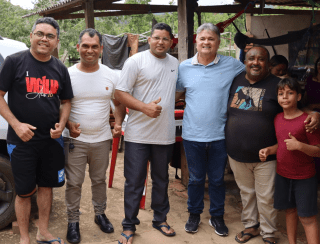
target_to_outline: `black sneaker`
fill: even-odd
[[[198,227],[201,222],[200,218],[200,214],[193,214],[191,212],[188,220],[185,226],[185,231],[189,233],[194,233],[198,232]]]
[[[210,218],[209,221],[210,226],[211,226],[215,228],[215,233],[221,236],[227,236],[228,234],[228,230],[227,226],[226,226],[224,221],[223,216],[211,216],[211,220]]]

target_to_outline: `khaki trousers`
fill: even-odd
[[[64,138],[65,159],[66,185],[65,200],[67,209],[68,223],[79,222],[81,193],[82,187],[85,177],[86,166],[89,165],[89,174],[91,181],[92,198],[95,214],[98,215],[105,213],[106,208],[107,197],[106,192],[106,173],[109,162],[110,140],[96,143],[86,143],[72,139],[72,143],[74,144],[74,149],[69,150],[70,138]]]
[[[266,162],[248,163],[244,163],[233,160],[230,156],[228,156],[229,162],[232,170],[234,174],[235,180],[239,188],[243,206],[243,212],[242,210],[241,220],[245,227],[246,228],[252,227],[258,223],[258,219],[260,218],[260,227],[261,231],[260,233],[263,238],[271,237],[275,236],[274,232],[277,231],[276,225],[277,217],[277,210],[273,208],[274,202],[274,187],[276,171],[276,160]]]

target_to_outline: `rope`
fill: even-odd
[[[220,33],[223,33],[226,27],[227,28],[232,22],[233,24],[233,21],[242,15],[247,9],[247,8],[251,7],[251,5],[255,6],[256,1],[252,2],[250,2],[246,5],[245,9],[236,14],[235,16],[217,24],[216,25],[219,29]]]

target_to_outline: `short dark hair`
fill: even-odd
[[[36,25],[43,23],[48,24],[55,28],[57,32],[57,37],[59,40],[60,30],[59,25],[57,21],[54,18],[50,17],[45,17],[37,19],[32,28],[32,32],[36,29]]]
[[[172,33],[172,30],[170,26],[164,23],[158,23],[154,25],[151,32],[150,36],[152,36],[154,32],[154,30],[165,30],[169,32],[169,35],[172,40],[174,37]]]
[[[245,56],[245,59],[247,59],[247,53],[253,48],[260,48],[264,49],[267,53],[267,57],[269,62],[270,60],[270,54],[267,48],[263,46],[259,45],[255,45],[250,49],[249,49]]]
[[[89,33],[88,34],[92,39],[96,34],[99,38],[99,40],[101,47],[102,45],[102,35],[96,30],[92,28],[88,28],[84,30],[80,33],[79,37],[78,44],[81,44],[82,38],[85,33]]]
[[[288,60],[282,55],[274,55],[270,60],[270,65],[273,67],[278,66],[276,65],[282,64],[286,65],[287,69],[288,67]]]
[[[289,78],[285,78],[281,80],[280,80],[277,86],[277,94],[278,92],[278,91],[285,88],[285,86],[287,86],[292,90],[297,92],[297,94],[302,94],[301,87],[297,80],[295,78],[287,77]]]

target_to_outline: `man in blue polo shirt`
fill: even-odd
[[[182,135],[189,171],[188,198],[188,210],[190,215],[185,227],[186,232],[193,233],[197,232],[200,221],[200,215],[203,211],[204,205],[203,199],[206,174],[208,174],[209,184],[210,207],[209,211],[211,216],[209,223],[215,230],[216,234],[223,236],[228,235],[228,229],[223,220],[225,196],[224,173],[227,158],[224,129],[227,117],[227,105],[230,87],[234,78],[244,70],[244,65],[239,61],[231,57],[228,57],[217,54],[220,43],[220,33],[218,28],[214,25],[210,23],[205,23],[198,28],[196,40],[198,53],[193,57],[181,63],[179,67],[176,99],[185,93],[186,106],[184,114]]]

